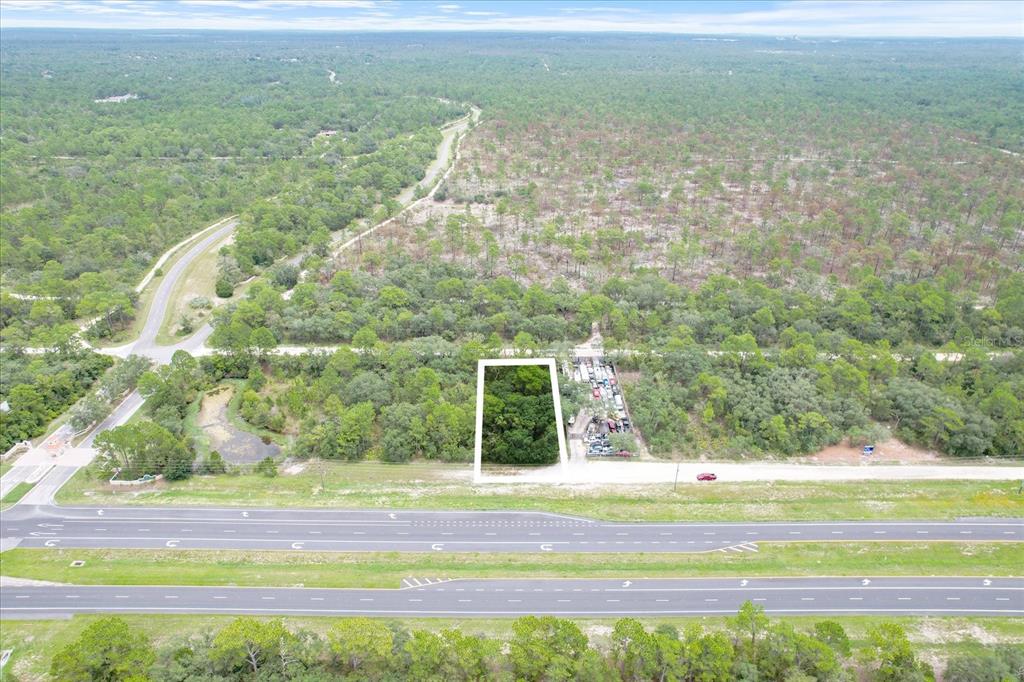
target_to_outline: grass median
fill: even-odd
[[[472,486],[467,479],[469,467],[428,463],[389,465],[377,463],[308,462],[297,465],[298,471],[270,478],[259,475],[230,475],[195,477],[182,482],[162,482],[140,490],[118,491],[82,470],[57,494],[60,504],[117,505],[187,505],[482,510],[514,509],[554,512],[610,520],[644,521],[726,521],[936,519],[991,516],[1024,517],[1024,500],[1015,481],[922,481],[717,483],[712,485],[639,485],[566,487],[524,484]]]
[[[398,588],[404,577],[455,578],[646,578],[793,576],[936,575],[1018,576],[1024,563],[1024,543],[875,543],[761,543],[759,553],[617,553],[583,554],[534,553],[411,553],[383,552],[352,553],[196,550],[16,549],[0,555],[0,571],[4,576],[87,585],[158,585]],[[72,561],[85,561],[82,567],[71,567]]]
[[[20,482],[6,494],[0,501],[3,504],[13,504],[19,501],[30,491],[31,491],[35,484],[26,482]]]

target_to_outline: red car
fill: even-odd
[[[600,390],[597,388],[593,388],[592,391],[593,396],[596,400],[601,398]]]
[[[697,481],[713,481],[717,480],[717,475],[713,473],[705,472],[707,473],[701,473],[697,475]]]
[[[632,452],[623,449],[616,452],[616,456],[621,457],[625,457],[627,458],[632,456]]]

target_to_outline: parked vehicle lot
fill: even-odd
[[[632,425],[614,366],[602,358],[579,358],[574,361],[573,370],[573,377],[576,381],[590,386],[591,394],[591,403],[586,408],[592,415],[583,438],[587,457],[632,457],[635,453],[612,444],[611,435],[617,433],[632,433]]]

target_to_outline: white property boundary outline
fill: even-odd
[[[564,480],[568,466],[568,456],[562,414],[556,362],[555,358],[523,358],[519,359],[478,359],[475,438],[474,445],[474,483],[482,482],[482,438],[485,374],[485,368],[495,366],[515,366],[546,365],[549,369],[556,424],[561,474]]]

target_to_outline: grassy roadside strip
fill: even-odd
[[[988,642],[1024,642],[1024,619],[981,617],[930,617],[926,618],[855,616],[793,616],[782,618],[772,616],[773,621],[784,620],[800,631],[809,631],[817,621],[828,620],[839,622],[845,629],[855,650],[866,645],[866,629],[880,622],[895,622],[902,626],[922,657],[932,662],[943,661],[953,654],[984,651]],[[54,620],[6,620],[0,630],[0,649],[14,649],[7,669],[23,680],[46,679],[53,655],[75,640],[88,625],[105,616],[89,614]],[[234,620],[235,616],[191,615],[125,615],[120,616],[133,630],[145,633],[156,646],[163,647],[188,638],[217,632]],[[456,627],[466,633],[505,638],[511,637],[512,620],[458,619],[387,619],[408,629],[436,631]],[[340,619],[332,617],[286,617],[281,620],[290,631],[306,630],[324,634]],[[595,645],[607,647],[614,619],[574,619]],[[711,631],[724,629],[728,622],[722,617],[640,619],[650,629],[662,623],[671,623],[682,631],[688,623],[698,622]],[[257,619],[272,620],[268,616]]]
[[[16,549],[0,554],[0,572],[5,576],[87,585],[157,585],[398,588],[403,577],[488,578],[650,578],[790,576],[943,575],[1018,576],[1024,563],[1024,543],[784,543],[760,545],[760,553],[634,554],[461,553],[457,554],[380,552],[346,553],[196,550]],[[85,560],[85,565],[75,569],[69,565],[76,560]]]
[[[162,483],[132,492],[116,491],[104,482],[91,478],[86,470],[79,471],[57,494],[60,505],[183,505],[484,510],[533,510],[611,520],[638,521],[715,521],[939,519],[991,516],[1024,517],[1024,500],[1015,481],[901,481],[800,483],[796,482],[727,483],[705,486],[686,484],[673,491],[671,484],[567,488],[539,485],[469,485],[467,466],[420,463],[397,465],[369,463],[310,462],[301,473],[268,478],[258,475],[198,476],[182,482]],[[321,489],[320,470],[323,468],[326,492]]]
[[[19,501],[34,487],[35,483],[29,483],[24,481],[19,483],[12,489],[8,493],[0,502],[4,504],[13,504]]]

